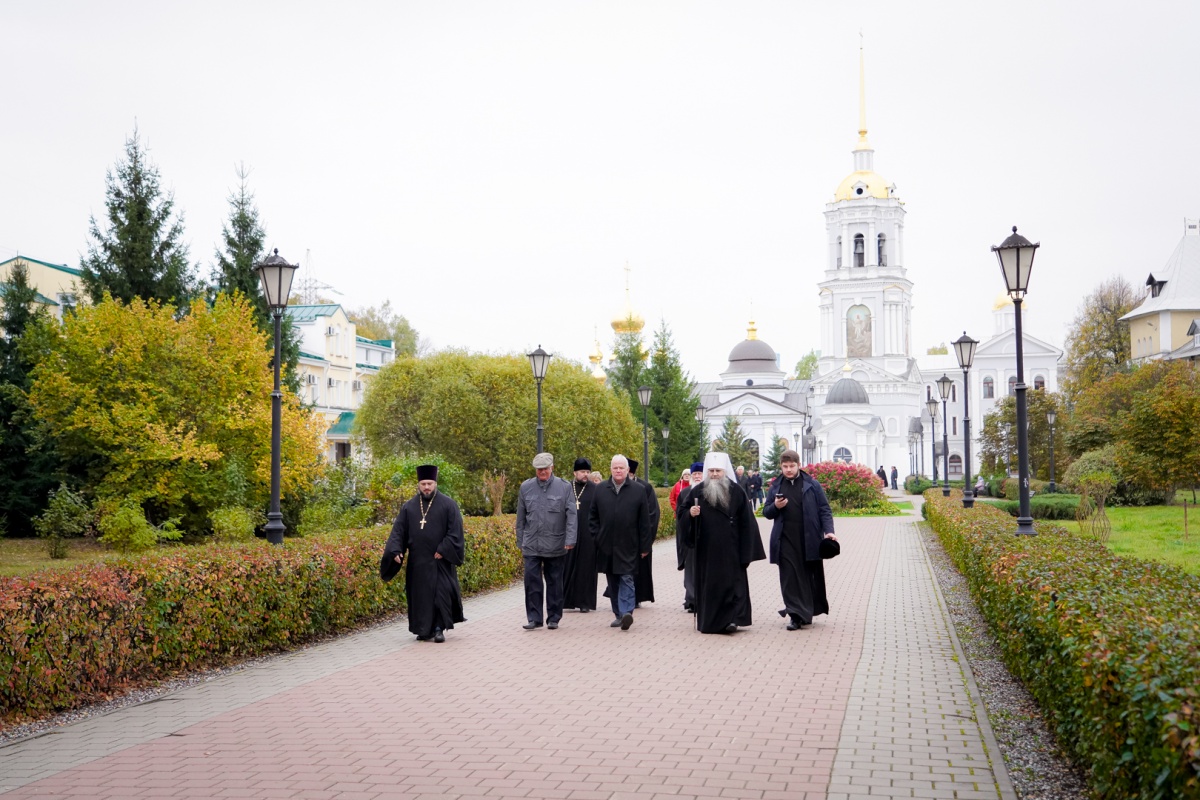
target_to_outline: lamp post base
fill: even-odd
[[[269,543],[277,545],[283,545],[285,527],[282,521],[282,513],[277,512],[269,512],[267,516],[268,520],[264,530]]]
[[[974,501],[974,497],[971,489],[964,488],[963,497],[963,507],[967,509],[973,508]]]
[[[1057,493],[1056,484],[1052,479],[1048,485],[1047,489],[1048,493],[1052,494]]]
[[[1037,535],[1033,523],[1032,517],[1017,517],[1017,535]]]
[[[942,486],[942,493],[944,497],[948,497],[950,494],[950,488],[948,484]]]

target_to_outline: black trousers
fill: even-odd
[[[527,622],[534,624],[543,624],[543,597],[545,598],[546,622],[557,623],[562,619],[564,600],[564,576],[566,559],[565,555],[554,557],[524,556],[524,580],[527,615]]]

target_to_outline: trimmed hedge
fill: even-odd
[[[1030,513],[1032,518],[1050,520],[1071,520],[1075,519],[1080,499],[1079,495],[1069,494],[1047,494],[1030,497]],[[1014,517],[1019,516],[1019,500],[1002,500],[988,503]]]
[[[958,491],[944,499],[937,490],[925,493],[926,514],[954,562],[967,579],[972,594],[998,640],[1008,667],[1023,681],[1045,712],[1061,743],[1086,767],[1095,796],[1151,799],[1200,798],[1200,598],[1200,578],[1170,566],[1116,556],[1102,546],[1051,524],[1039,525],[1039,537],[1016,537],[1009,515],[983,504],[963,510]]]
[[[389,528],[383,526],[289,541],[284,548],[262,544],[176,548],[162,554],[0,580],[0,715],[9,720],[66,709],[126,688],[135,683],[181,671],[202,668],[291,646],[321,634],[345,629],[386,613],[404,610],[403,575],[386,585],[378,577],[379,559]],[[521,575],[522,560],[515,544],[513,516],[465,518],[466,562],[458,571],[463,591],[468,594],[510,582]]]

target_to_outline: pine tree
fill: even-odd
[[[266,234],[252,193],[247,186],[248,170],[240,164],[236,173],[239,179],[238,188],[228,196],[229,218],[223,226],[222,235],[224,250],[215,250],[215,263],[211,277],[213,284],[211,294],[239,292],[254,304],[256,322],[260,329],[268,334],[268,349],[273,351],[273,322],[254,266],[267,256],[265,245]],[[289,315],[284,314],[281,327],[282,381],[298,396],[301,390],[298,368],[301,336]]]
[[[26,266],[18,263],[12,267],[8,280],[0,285],[0,400],[0,476],[0,519],[6,519],[8,533],[26,533],[32,531],[31,520],[45,508],[49,492],[56,484],[57,459],[51,449],[40,443],[29,408],[27,396],[32,368],[32,348],[25,346],[26,335],[37,324],[45,321],[45,311],[37,306],[38,292],[29,284]]]
[[[694,445],[701,436],[701,425],[694,417],[700,400],[693,396],[691,381],[683,370],[680,355],[674,345],[670,331],[664,319],[655,333],[649,368],[645,372],[646,383],[652,387],[651,412],[660,429],[669,429],[670,438],[652,437],[655,451],[652,461],[659,471],[659,483],[673,483],[684,467],[689,466],[696,456]],[[664,451],[669,461],[665,476],[661,474]]]
[[[136,298],[156,301],[178,307],[185,306],[193,291],[187,246],[183,242],[182,218],[173,218],[174,199],[172,194],[162,195],[158,168],[152,164],[135,128],[125,145],[125,159],[107,173],[107,228],[103,231],[94,216],[90,218],[90,235],[93,240],[81,262],[83,286],[92,302],[98,303],[106,292],[126,303]]]

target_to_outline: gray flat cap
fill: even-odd
[[[548,453],[539,453],[533,459],[532,464],[535,469],[541,469],[553,467],[553,456]]]

